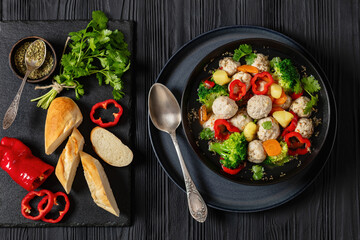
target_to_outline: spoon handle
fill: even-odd
[[[191,214],[193,218],[199,222],[203,222],[206,220],[208,212],[207,207],[204,201],[191,178],[184,161],[181,153],[179,145],[177,140],[175,131],[171,133],[170,134],[171,138],[175,147],[180,163],[186,187],[187,196],[190,214]]]
[[[9,107],[6,112],[3,121],[3,129],[5,130],[9,128],[12,124],[16,117],[18,109],[21,96],[22,92],[29,74],[30,74],[31,71],[28,70],[25,75],[22,82],[20,87],[17,93]]]

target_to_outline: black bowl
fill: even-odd
[[[319,72],[305,56],[295,49],[284,44],[273,40],[256,38],[257,39],[245,39],[229,43],[214,50],[203,59],[199,63],[194,69],[188,80],[186,87],[183,93],[181,104],[182,110],[182,122],[186,137],[189,143],[194,151],[208,168],[217,174],[227,179],[238,183],[252,185],[264,185],[276,183],[287,179],[294,176],[308,166],[312,161],[316,161],[316,157],[323,145],[327,136],[330,122],[330,109],[328,93],[324,84],[324,80]],[[236,49],[239,45],[244,43],[249,44],[258,52],[269,56],[269,60],[273,57],[290,58],[299,71],[306,69],[307,75],[312,75],[319,81],[321,88],[319,94],[319,100],[316,112],[312,113],[311,118],[315,117],[323,122],[316,127],[313,135],[310,140],[312,145],[311,148],[311,154],[301,156],[281,166],[273,167],[265,164],[261,164],[264,168],[266,174],[262,180],[253,181],[251,169],[253,164],[249,162],[246,163],[246,167],[237,175],[229,175],[223,171],[219,162],[219,156],[214,154],[208,150],[208,141],[200,140],[198,136],[202,129],[202,127],[197,119],[193,117],[193,113],[199,109],[201,105],[197,100],[197,89],[201,81],[210,76],[209,70],[217,69],[219,60]]]

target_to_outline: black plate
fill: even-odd
[[[236,26],[220,28],[203,34],[192,40],[186,44],[174,54],[164,67],[158,77],[157,82],[164,84],[171,90],[179,101],[189,79],[193,69],[210,53],[216,49],[229,43],[243,39],[260,38],[277,41],[287,45],[301,52],[314,66],[319,72],[323,80],[329,96],[329,104],[331,115],[328,134],[321,151],[318,154],[316,160],[311,162],[308,167],[295,176],[286,181],[264,186],[256,186],[240,184],[230,181],[216,174],[205,165],[194,152],[188,142],[181,126],[177,132],[179,144],[188,169],[198,189],[209,206],[215,208],[228,211],[239,212],[253,212],[273,208],[282,204],[292,199],[301,193],[305,188],[309,186],[322,169],[332,149],[336,133],[336,110],[334,97],[329,84],[319,66],[311,55],[297,43],[289,38],[277,32],[265,28],[250,26]],[[148,118],[149,130],[149,134],[155,154],[158,159],[159,163],[167,174],[174,182],[178,186],[185,192],[185,187],[179,163],[172,143],[168,134],[158,131]]]
[[[226,44],[213,51],[200,61],[194,69],[189,79],[182,97],[182,111],[183,127],[187,138],[192,148],[201,160],[214,172],[232,181],[243,184],[262,185],[270,184],[286,180],[300,172],[314,160],[319,152],[325,141],[328,131],[331,113],[329,105],[329,97],[322,76],[313,65],[305,56],[295,49],[285,44],[269,39],[257,38],[255,39],[244,39]],[[300,157],[291,161],[280,167],[273,167],[266,164],[262,164],[265,170],[265,174],[263,180],[253,181],[251,168],[254,164],[246,161],[246,166],[239,174],[233,175],[228,174],[223,171],[219,162],[219,156],[214,154],[208,150],[208,141],[200,140],[198,136],[202,129],[198,119],[194,115],[189,113],[197,112],[201,105],[197,100],[197,88],[202,80],[212,75],[208,72],[218,68],[219,60],[229,55],[224,53],[232,53],[241,44],[250,44],[256,52],[268,55],[270,60],[274,57],[289,58],[299,70],[305,67],[307,75],[312,75],[319,80],[321,87],[319,94],[319,103],[317,107],[318,112],[313,112],[311,116],[322,120],[322,124],[315,128],[314,133],[319,133],[317,137],[311,137],[312,153]]]

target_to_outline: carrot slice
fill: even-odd
[[[237,68],[238,72],[239,71],[251,73],[258,73],[259,71],[256,67],[248,65],[242,65],[238,67]]]
[[[281,98],[275,99],[273,103],[276,105],[281,105],[285,103],[287,99],[287,97],[284,91],[282,91],[282,93],[280,97]]]
[[[270,113],[268,114],[273,115],[271,114],[277,111],[284,111],[284,109],[279,106],[274,106],[270,112]]]
[[[207,109],[205,105],[202,105],[199,110],[199,120],[201,125],[202,125],[208,120],[210,116],[207,112]]]
[[[267,140],[262,143],[264,149],[269,156],[276,156],[280,154],[282,150],[282,149],[279,142],[278,141],[274,139],[269,139],[271,140]]]

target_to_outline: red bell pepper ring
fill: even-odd
[[[288,154],[292,156],[297,155],[304,155],[310,151],[311,143],[307,138],[303,138],[300,133],[296,132],[291,132],[287,134],[286,134],[284,138],[284,139],[288,146],[289,147]],[[305,147],[303,148],[294,145],[298,145],[298,144],[294,144],[291,140],[291,138],[296,138],[299,144],[306,144],[305,145]]]
[[[239,101],[240,100],[245,96],[246,92],[246,85],[238,79],[232,80],[228,87],[229,91],[229,98],[235,101]]]
[[[229,138],[231,133],[234,132],[240,132],[240,130],[236,127],[234,126],[226,120],[224,119],[217,119],[214,123],[215,137],[216,139],[221,140],[225,140]]]
[[[302,96],[304,91],[302,90],[301,92],[297,94],[298,93],[293,93],[289,96],[293,99],[291,100],[295,100]]]
[[[235,175],[241,171],[244,167],[244,165],[239,165],[237,168],[233,169],[228,168],[222,165],[221,165],[224,172],[225,172],[231,175]]]
[[[42,190],[38,191],[30,191],[23,199],[21,203],[21,212],[24,217],[31,220],[39,220],[43,218],[47,213],[49,213],[53,205],[54,201],[53,193],[51,191],[45,190]],[[30,201],[36,197],[42,197],[40,196],[44,196],[41,202],[45,199],[45,200],[49,199],[47,204],[45,208],[38,208],[39,215],[35,216],[31,216],[30,214],[32,209],[29,203]]]
[[[0,143],[0,165],[2,169],[6,171],[13,180],[22,187],[28,191],[34,190],[40,186],[51,174],[54,170],[54,167],[42,161],[41,159],[34,156],[29,148],[19,140],[15,138],[3,137]]]
[[[281,135],[283,137],[287,134],[291,132],[295,131],[298,121],[299,117],[292,111],[289,112],[294,116],[292,120],[291,121],[290,125],[284,129]]]
[[[268,72],[263,72],[255,75],[254,76],[251,80],[252,90],[254,94],[258,95],[262,95],[267,94],[269,88],[274,82],[274,81],[270,73]],[[257,82],[260,81],[264,81],[267,83],[264,85],[264,89],[260,91]]]
[[[204,83],[205,88],[210,89],[214,87],[215,86],[215,82],[209,80],[205,80]]]
[[[50,223],[57,223],[61,221],[65,215],[69,210],[70,206],[70,202],[68,197],[65,193],[61,192],[56,192],[58,193],[53,194],[52,200],[53,198],[53,204],[58,205],[60,204],[57,202],[57,198],[60,196],[62,196],[63,197],[65,201],[65,205],[63,210],[59,211],[59,216],[55,219],[50,219],[46,218],[46,213],[41,219],[42,221]],[[45,203],[48,202],[48,203],[46,206],[46,208],[49,204],[48,199],[50,198],[46,197],[39,202],[38,207],[39,211],[42,210]]]
[[[123,112],[123,109],[119,103],[118,103],[113,99],[108,99],[108,100],[101,102],[95,104],[92,108],[90,114],[90,118],[92,121],[93,122],[101,127],[105,128],[114,126],[118,123],[121,116]],[[114,119],[114,121],[105,123],[102,120],[100,116],[98,119],[96,119],[94,118],[95,112],[97,109],[107,109],[107,106],[110,104],[114,104],[115,107],[119,109],[120,110],[116,113],[113,113]]]

